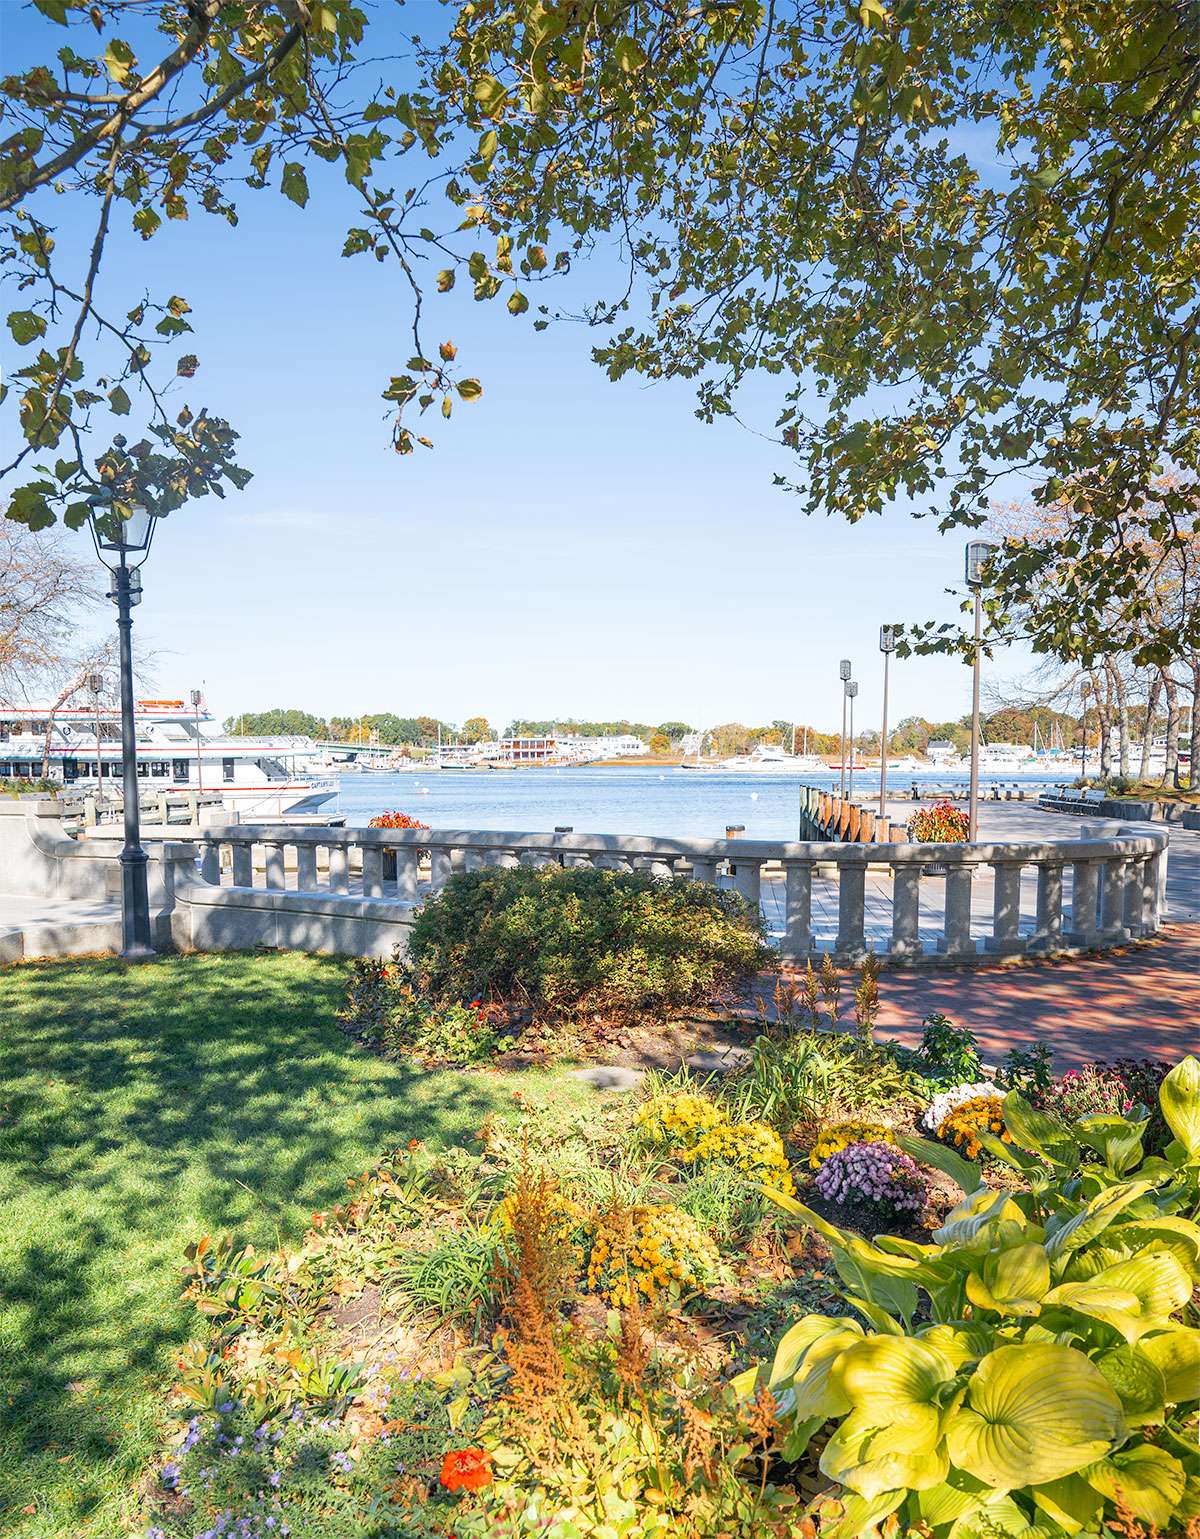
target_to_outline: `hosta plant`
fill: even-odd
[[[1027,1174],[1027,1191],[993,1191],[982,1184],[979,1169],[943,1146],[906,1138],[904,1147],[956,1179],[966,1195],[925,1245],[881,1235],[871,1244],[776,1192],[769,1197],[827,1238],[848,1300],[863,1319],[807,1316],[782,1337],[772,1365],[746,1371],[736,1383],[745,1395],[765,1382],[777,1402],[782,1457],[796,1460],[818,1434],[825,1438],[820,1469],[842,1488],[836,1503],[826,1503],[822,1539],[850,1539],[889,1516],[934,1539],[1041,1539],[1096,1534],[1124,1513],[1166,1531],[1200,1516],[1200,1457],[1195,1450],[1200,1337],[1186,1313],[1200,1274],[1200,1227],[1194,1221],[1200,1165],[1200,1063],[1189,1057],[1169,1074],[1161,1087],[1162,1112],[1174,1136],[1165,1158],[1140,1159],[1145,1118],[1084,1117],[1074,1129],[1035,1111],[1014,1091],[1004,1099],[1011,1146],[986,1133],[991,1151]],[[1100,1153],[1102,1164],[1081,1164],[1081,1145]]]

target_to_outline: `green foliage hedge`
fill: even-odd
[[[506,998],[530,1007],[538,1016],[568,1017],[594,1011],[622,1019],[641,1013],[668,1013],[705,1004],[715,992],[774,962],[761,915],[737,894],[704,883],[654,877],[650,872],[614,872],[582,867],[547,866],[537,870],[489,868],[457,874],[419,914],[409,943],[409,962],[423,991],[440,998]]]

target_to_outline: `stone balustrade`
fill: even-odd
[[[382,955],[411,923],[414,906],[439,890],[454,872],[484,866],[583,865],[615,870],[640,869],[732,886],[751,902],[762,904],[784,960],[797,961],[827,948],[838,963],[853,964],[870,951],[899,964],[1092,950],[1151,935],[1160,929],[1165,911],[1167,832],[1120,826],[1085,828],[1081,841],[939,845],[679,839],[605,835],[235,825],[164,831],[176,847],[182,837],[194,847],[195,876],[175,883],[176,901],[208,917],[188,934],[188,944],[247,944],[265,912],[273,915],[275,944],[306,944],[308,949]]]

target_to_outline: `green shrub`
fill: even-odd
[[[783,1336],[770,1369],[750,1369],[736,1381],[741,1394],[753,1394],[761,1374],[781,1408],[780,1453],[797,1460],[830,1419],[838,1424],[823,1446],[819,1467],[843,1488],[838,1501],[825,1503],[822,1539],[852,1539],[894,1512],[903,1528],[942,1537],[1095,1535],[1132,1515],[1163,1530],[1200,1516],[1200,1462],[1194,1438],[1200,1370],[1200,1332],[1181,1322],[1200,1276],[1200,1226],[1193,1222],[1200,1169],[1200,1063],[1189,1057],[1163,1083],[1159,1101],[1174,1138],[1163,1159],[1141,1156],[1146,1119],[1096,1114],[1069,1125],[1034,1109],[1014,1090],[1004,1100],[1012,1145],[983,1134],[992,1152],[1011,1163],[1029,1182],[1023,1193],[983,1187],[977,1168],[923,1139],[901,1139],[907,1151],[953,1177],[967,1194],[925,1246],[882,1236],[873,1245],[764,1186],[764,1194],[827,1238],[848,1300],[876,1333],[849,1317],[808,1316]],[[1100,1154],[1103,1164],[1082,1164],[1084,1148]]]
[[[418,914],[409,942],[409,961],[423,991],[440,999],[503,998],[530,1007],[536,1015],[561,1018],[596,1012],[623,1019],[642,1013],[665,1014],[705,1004],[716,992],[775,962],[761,914],[737,894],[704,883],[658,878],[647,872],[611,872],[588,868],[547,866],[538,870],[489,868],[457,874]]]

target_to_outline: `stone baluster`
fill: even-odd
[[[864,854],[856,859],[838,861],[839,901],[839,916],[835,950],[840,960],[851,962],[859,961],[866,952],[865,923],[865,894],[866,862]]]
[[[520,860],[515,850],[509,849],[490,849],[484,853],[483,863],[488,866],[504,868],[513,868],[519,866]]]
[[[921,866],[918,861],[893,865],[893,898],[892,931],[888,954],[900,959],[923,955],[924,947],[919,935]]]
[[[1127,870],[1130,863],[1125,856],[1110,857],[1102,863],[1100,894],[1101,905],[1100,928],[1105,944],[1118,944],[1130,939],[1131,931],[1126,927],[1124,918]]]
[[[328,874],[329,894],[334,895],[345,895],[349,893],[349,877],[350,873],[349,848],[344,844],[338,843],[328,845]]]
[[[1061,861],[1041,860],[1037,862],[1037,893],[1036,932],[1028,944],[1028,950],[1051,952],[1060,949],[1062,944],[1063,868]]]
[[[382,899],[384,895],[383,862],[383,846],[365,843],[361,846],[363,897],[372,900]]]
[[[216,885],[220,885],[221,875],[221,847],[218,841],[209,838],[202,846],[200,860],[200,876],[203,881]]]
[[[240,887],[253,887],[252,844],[247,840],[233,840],[231,844],[231,868],[233,885]]]
[[[419,896],[418,882],[419,876],[419,864],[416,849],[410,846],[402,848],[398,847],[396,851],[397,879],[397,902],[416,902]]]
[[[284,890],[286,886],[285,863],[285,845],[279,841],[272,841],[264,844],[265,858],[265,884],[268,890]]]
[[[1164,847],[1147,857],[1145,868],[1145,894],[1149,911],[1149,922],[1151,930],[1156,933],[1162,923],[1166,908],[1166,895],[1167,849]]]
[[[1020,935],[1021,882],[1023,861],[995,861],[994,867],[993,934],[985,938],[984,949],[991,954],[1012,955],[1024,953],[1026,947],[1025,939]]]
[[[296,844],[297,870],[297,891],[314,892],[318,890],[317,864],[317,847],[314,842],[307,840]]]
[[[803,958],[814,948],[811,923],[812,865],[804,864],[785,864],[785,915],[781,954],[786,958]]]
[[[944,932],[937,949],[947,955],[971,955],[976,953],[976,944],[971,935],[973,883],[973,866],[966,864],[950,865],[946,879]]]
[[[1081,859],[1073,861],[1071,913],[1071,926],[1064,938],[1071,947],[1090,948],[1099,944],[1099,868],[1102,863],[1094,859]]]
[[[715,860],[705,859],[697,856],[690,858],[692,880],[705,882],[711,885],[715,885],[717,881],[717,864]]]
[[[432,847],[430,851],[430,879],[432,890],[437,893],[448,881],[453,873],[453,852],[444,848]]]
[[[747,860],[745,856],[739,854],[736,865],[736,871],[733,877],[733,884],[735,888],[748,903],[755,905],[760,904],[761,886],[761,862],[756,860]]]
[[[1147,874],[1147,868],[1150,857],[1138,856],[1130,860],[1127,867],[1127,880],[1125,900],[1125,923],[1133,936],[1154,934],[1155,922]]]

